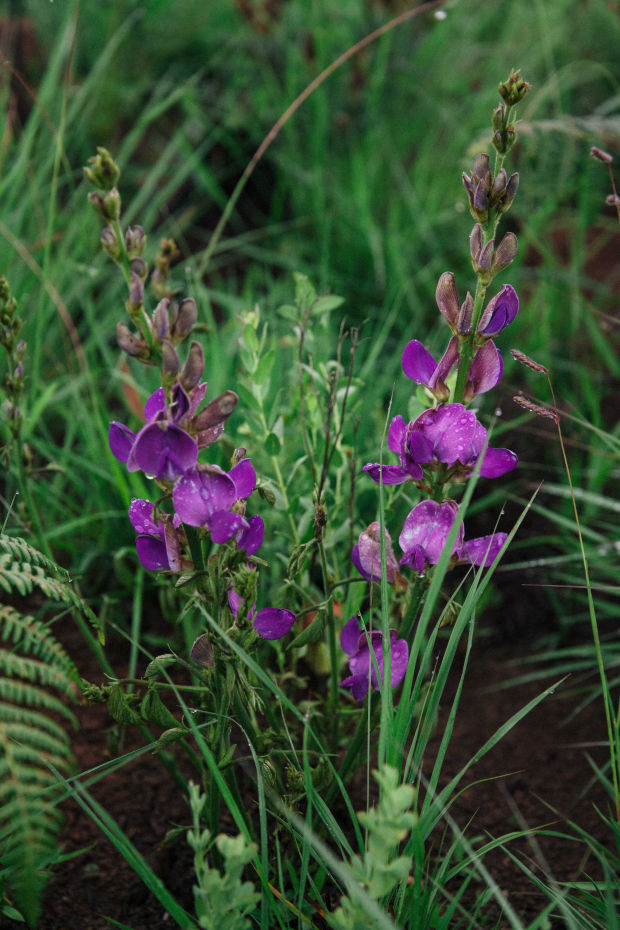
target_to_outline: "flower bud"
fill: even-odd
[[[459,312],[459,305],[457,292],[453,273],[449,272],[444,272],[439,279],[436,290],[436,300],[439,310],[448,323],[454,333]]]
[[[457,335],[469,335],[471,331],[474,303],[471,293],[468,290],[465,300],[460,308],[457,326]]]
[[[171,328],[171,338],[176,342],[180,342],[190,334],[196,322],[197,316],[197,309],[195,300],[192,298],[186,298],[181,303],[173,320]]]
[[[514,233],[509,232],[504,235],[494,254],[491,269],[493,276],[509,265],[513,260],[517,251],[517,238]]]
[[[143,227],[137,225],[133,227],[127,227],[125,234],[125,248],[130,259],[142,255],[146,242],[146,236]]]
[[[107,149],[103,147],[97,147],[98,154],[88,159],[89,166],[84,167],[83,171],[85,176],[94,186],[106,191],[111,191],[117,184],[120,177],[120,169]]]
[[[181,372],[180,379],[182,386],[188,391],[197,385],[200,381],[204,372],[205,363],[204,354],[201,344],[196,341],[192,341],[186,361]]]
[[[175,379],[180,369],[180,360],[176,349],[168,339],[164,339],[161,344],[161,367],[162,383],[164,387]]]
[[[107,221],[118,220],[121,210],[121,200],[119,192],[114,188],[103,195],[96,191],[89,194],[89,200],[94,209]]]
[[[129,294],[129,298],[127,302],[127,308],[132,319],[136,312],[142,307],[144,296],[144,291],[143,284],[139,276],[132,271],[130,275]]]
[[[513,106],[519,103],[524,97],[532,85],[520,78],[520,70],[515,71],[517,72],[512,71],[508,79],[498,85],[499,94],[508,106]]]
[[[108,224],[103,229],[100,236],[101,245],[108,254],[116,261],[119,257],[121,252],[115,231],[112,226]]]
[[[130,356],[145,359],[149,357],[149,349],[145,341],[140,337],[135,336],[123,322],[118,322],[116,329],[117,342],[121,350]]]
[[[161,342],[165,339],[170,339],[170,328],[168,307],[170,302],[168,299],[164,299],[159,302],[152,315],[152,327],[153,333],[157,341]]]
[[[516,194],[519,184],[519,174],[515,172],[509,177],[501,203],[498,204],[497,208],[498,212],[503,213],[509,209]]]
[[[145,282],[148,272],[148,266],[144,260],[140,257],[136,257],[131,260],[129,266],[131,273],[136,274],[143,284]]]

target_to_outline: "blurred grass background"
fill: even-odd
[[[580,581],[575,544],[568,530],[572,516],[551,423],[524,418],[509,398],[519,389],[548,401],[545,384],[515,366],[506,349],[515,346],[550,368],[565,424],[574,483],[580,491],[595,582],[617,585],[617,505],[608,499],[618,479],[618,289],[620,270],[617,215],[604,202],[610,186],[605,166],[588,157],[591,144],[617,153],[620,148],[619,19],[617,5],[606,0],[535,0],[528,4],[454,0],[395,29],[345,64],[313,93],[273,142],[247,184],[207,270],[201,264],[210,236],[243,170],[270,128],[307,84],[350,46],[408,6],[388,0],[151,0],[147,3],[25,0],[0,4],[1,104],[6,116],[0,144],[0,263],[23,310],[28,357],[27,439],[33,449],[36,498],[53,552],[99,589],[110,585],[110,552],[133,553],[133,533],[125,516],[128,498],[145,492],[107,453],[108,419],[129,420],[114,333],[125,299],[121,277],[98,251],[100,223],[88,207],[81,167],[101,144],[120,160],[125,222],[142,224],[150,235],[150,261],[160,236],[174,236],[184,256],[174,275],[182,294],[193,293],[210,334],[205,340],[210,397],[234,384],[238,367],[238,313],[259,304],[285,359],[292,360],[291,333],[275,310],[292,299],[294,270],[308,275],[320,291],[341,294],[348,323],[363,326],[357,374],[365,385],[357,432],[358,466],[376,458],[390,392],[395,385],[393,412],[406,413],[412,386],[399,370],[404,342],[418,337],[437,355],[448,337],[433,300],[437,278],[447,268],[455,273],[461,299],[474,284],[466,241],[472,225],[460,179],[478,150],[489,150],[489,124],[498,82],[517,66],[533,87],[521,110],[520,140],[508,167],[520,171],[521,189],[502,229],[518,232],[519,254],[505,277],[519,292],[522,312],[501,341],[507,374],[491,400],[483,398],[483,413],[504,412],[493,441],[517,449],[522,463],[511,484],[479,491],[477,510],[500,506],[507,494],[519,504],[542,477],[547,483],[536,503],[540,516],[513,549],[518,578],[560,583]],[[329,331],[317,333],[316,356],[334,355],[339,310]],[[373,520],[377,491],[360,483],[359,515]],[[568,626],[567,599],[548,589],[551,611]],[[155,386],[154,372],[133,371],[143,397]],[[287,436],[290,464],[304,452],[291,424]],[[8,509],[14,484],[8,475],[3,505]],[[277,387],[287,389],[285,361]]]

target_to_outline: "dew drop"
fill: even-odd
[[[444,21],[447,17],[447,12],[444,10],[436,10],[434,13],[434,18],[439,21]]]
[[[500,512],[500,514],[502,517],[505,513],[505,509],[503,507]]]
[[[495,408],[495,416],[499,417],[502,416],[502,410],[499,406]]]

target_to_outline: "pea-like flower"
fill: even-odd
[[[388,447],[399,456],[401,466],[381,466],[374,462],[363,468],[378,483],[383,479],[383,484],[399,484],[405,481],[422,479],[424,466],[432,467],[442,464],[453,470],[452,479],[456,476],[467,477],[473,470],[486,444],[488,431],[477,419],[475,413],[466,409],[462,404],[445,404],[425,411],[415,420],[406,424],[402,416],[398,415],[391,422],[388,433]],[[508,449],[487,447],[481,465],[480,476],[490,478],[499,477],[515,468],[518,462],[517,455]]]
[[[252,493],[256,485],[256,474],[249,458],[244,458],[227,473],[215,465],[199,465],[181,477],[175,484],[173,491],[173,501],[175,510],[182,522],[192,526],[207,526],[215,543],[222,543],[231,539],[240,531],[249,531],[250,525],[243,514],[231,510],[237,501],[247,499]]]
[[[180,572],[183,566],[183,561],[181,555],[181,538],[180,521],[177,516],[162,515],[161,519],[156,522],[153,518],[153,505],[150,501],[142,499],[134,499],[129,508],[129,517],[133,527],[137,534],[136,541],[136,549],[140,562],[144,568],[151,571],[164,570],[175,572]]]
[[[296,620],[296,614],[289,609],[268,607],[256,611],[256,602],[248,612],[248,619],[257,633],[264,639],[277,640],[288,634]],[[232,587],[228,593],[228,603],[236,620],[240,610],[244,606],[244,602],[240,595]]]
[[[368,580],[381,580],[381,558],[380,523],[376,521],[369,525],[365,531],[360,534],[358,542],[353,548],[351,556],[354,565],[361,575]],[[394,554],[392,541],[388,531],[384,528],[386,564],[386,576],[389,584],[393,584],[398,570],[398,563]]]
[[[400,563],[409,567],[421,574],[425,571],[427,565],[434,565],[438,563],[458,512],[458,506],[454,500],[447,500],[441,503],[431,500],[425,500],[415,506],[406,519],[398,541],[404,553]],[[463,523],[458,530],[452,552],[452,561],[469,563],[478,566],[488,567],[494,562],[507,538],[505,533],[499,532],[465,541]]]
[[[384,678],[383,671],[384,661],[383,636],[381,631],[373,631],[367,634],[360,631],[360,625],[357,616],[352,616],[342,629],[340,639],[342,648],[347,654],[351,675],[341,682],[340,687],[349,687],[356,701],[363,701],[369,689],[369,684],[376,690],[381,690],[377,675],[377,668],[382,683]],[[396,687],[403,679],[406,672],[409,656],[408,644],[404,639],[399,639],[396,630],[390,629],[391,686]],[[371,657],[371,648],[374,657]]]
[[[402,360],[402,367],[405,375],[414,381],[425,386],[442,402],[449,399],[450,391],[446,382],[451,371],[459,362],[459,338],[453,335],[441,360],[437,362],[419,340],[411,340],[404,349]],[[476,352],[468,372],[465,389],[465,397],[470,399],[475,395],[487,392],[498,384],[503,374],[503,360],[493,341],[489,338]]]

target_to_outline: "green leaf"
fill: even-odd
[[[258,384],[264,384],[268,382],[274,365],[276,354],[274,349],[270,349],[260,360],[258,365],[254,374],[254,381]]]
[[[320,610],[310,624],[299,634],[295,638],[289,645],[288,648],[299,648],[306,645],[317,642],[323,634],[325,627],[326,619],[324,610]]]
[[[269,456],[277,456],[280,451],[281,447],[280,441],[276,435],[272,431],[267,437],[265,441],[265,450]]]
[[[331,312],[341,306],[346,301],[343,297],[332,295],[326,295],[317,299],[314,304],[312,310],[312,316],[317,316]]]

